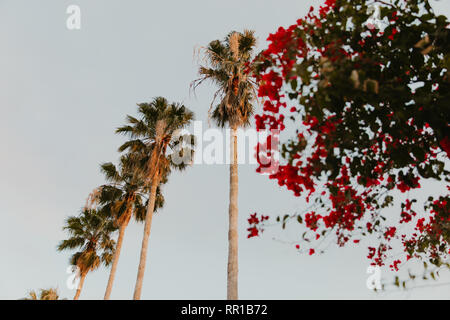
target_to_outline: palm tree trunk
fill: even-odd
[[[148,205],[147,210],[145,221],[144,233],[143,237],[140,257],[140,261],[138,271],[133,300],[140,300],[143,282],[144,275],[147,256],[148,242],[150,234],[151,227],[156,198],[157,187],[159,183],[159,175],[157,170],[153,178],[150,193],[150,197]]]
[[[87,272],[81,274],[80,280],[76,293],[74,297],[74,300],[78,300],[81,293],[81,290],[83,286],[85,278],[86,278]]]
[[[230,155],[231,159],[230,168],[230,191],[229,195],[230,199],[229,206],[229,224],[228,241],[229,239],[228,258],[227,283],[227,300],[238,300],[238,174],[237,151],[237,130],[234,126],[231,131],[230,148]]]
[[[122,245],[125,231],[126,227],[126,223],[122,223],[119,230],[119,234],[115,251],[109,278],[104,298],[105,300],[109,300],[110,298],[111,293],[118,263],[120,255]]]

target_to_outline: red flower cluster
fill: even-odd
[[[437,200],[434,200],[429,206],[431,214],[428,219],[424,218],[417,219],[415,231],[408,240],[405,234],[402,237],[403,244],[410,257],[415,257],[419,258],[421,255],[425,255],[432,260],[441,261],[450,255],[450,245],[448,237],[446,235],[450,230],[450,197],[441,197]]]
[[[446,136],[445,138],[440,141],[440,145],[445,153],[446,151],[447,157],[449,157],[450,159],[450,138]]]
[[[399,53],[397,46],[403,44],[400,35],[408,29],[401,20],[406,15],[391,7],[386,7],[390,23],[385,34],[376,30],[367,29],[367,37],[354,32],[351,41],[339,36],[338,29],[345,35],[350,36],[341,22],[336,0],[326,0],[316,16],[312,7],[306,17],[286,29],[281,27],[268,37],[269,46],[254,62],[257,71],[253,74],[259,85],[258,96],[264,99],[263,112],[255,116],[257,130],[275,129],[284,131],[286,118],[297,122],[296,138],[283,145],[283,159],[288,160],[268,176],[293,192],[296,197],[305,196],[307,202],[320,201],[324,209],[307,212],[304,216],[305,226],[319,237],[320,232],[335,231],[339,246],[347,243],[356,229],[371,233],[378,232],[381,243],[378,248],[370,248],[369,257],[377,265],[383,265],[387,251],[391,249],[390,242],[401,238],[410,257],[418,245],[419,235],[434,232],[441,221],[434,216],[430,221],[420,219],[417,223],[417,234],[411,240],[400,234],[395,226],[381,226],[379,211],[393,202],[386,196],[383,204],[381,195],[396,189],[403,193],[421,187],[419,178],[433,175],[429,168],[439,155],[439,147],[450,157],[450,139],[446,137],[437,141],[433,131],[435,118],[423,122],[424,105],[408,106],[406,111],[397,112],[398,106],[414,98],[417,94],[407,86],[418,74],[408,57],[406,65],[398,70],[385,71],[395,65],[389,60],[382,61],[389,49]],[[408,98],[400,102],[386,93],[380,94],[383,81],[405,89]],[[411,209],[413,201],[408,199],[404,204],[398,220],[400,224],[414,223],[417,213]],[[249,231],[251,236],[256,236],[262,230],[257,217],[252,215]],[[300,106],[288,106],[293,99],[300,101]],[[390,265],[395,271],[401,262],[397,260]],[[257,171],[261,171],[265,166],[261,163]],[[391,106],[390,97],[395,101]],[[381,55],[372,54],[379,51]]]
[[[398,266],[401,262],[402,261],[398,259],[394,261],[393,262],[390,266],[391,269],[397,271],[399,270]]]
[[[315,212],[310,212],[312,213],[307,213],[305,216],[305,222],[307,227],[314,231],[316,231],[318,228],[318,222],[321,217],[320,215],[316,215]]]
[[[249,233],[247,237],[248,238],[250,238],[255,237],[259,235],[260,231],[262,232],[262,226],[261,224],[265,221],[269,219],[269,217],[267,216],[262,215],[258,218],[256,213],[253,214],[249,216],[251,217],[247,220],[250,226],[247,230]]]

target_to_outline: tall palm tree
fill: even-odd
[[[179,132],[188,125],[193,118],[193,113],[182,105],[177,103],[169,103],[164,97],[156,97],[149,103],[138,104],[139,119],[131,116],[127,116],[127,120],[128,124],[117,129],[116,132],[128,135],[131,138],[119,148],[119,152],[128,151],[135,162],[135,170],[145,175],[145,182],[149,188],[149,198],[145,220],[145,224],[137,278],[134,293],[134,299],[139,300],[141,296],[142,287],[145,269],[152,219],[156,201],[157,189],[161,181],[166,179],[172,168],[183,169],[189,164],[184,162],[180,163],[175,163],[171,160],[175,153],[182,153],[193,152],[192,143],[194,142],[189,134],[188,144],[182,147],[180,139],[184,136]],[[182,141],[186,142],[186,138]]]
[[[97,269],[102,263],[107,267],[111,262],[113,257],[115,245],[115,241],[111,239],[111,234],[118,229],[108,215],[105,210],[84,209],[79,216],[72,216],[67,219],[64,229],[68,232],[69,238],[60,242],[57,248],[58,251],[80,249],[70,257],[70,264],[78,267],[80,279],[74,300],[78,300],[86,277],[89,272]]]
[[[59,300],[59,296],[58,291],[56,288],[51,288],[47,289],[40,289],[39,291],[39,295],[36,291],[32,290],[27,294],[29,295],[22,300]]]
[[[237,146],[237,129],[249,125],[254,108],[252,104],[256,96],[255,91],[255,84],[250,78],[246,71],[252,59],[253,51],[256,45],[256,39],[253,31],[245,31],[241,33],[232,31],[223,41],[217,40],[212,41],[204,50],[205,58],[207,64],[199,68],[200,78],[191,83],[194,89],[204,81],[209,80],[218,87],[211,104],[210,117],[221,127],[229,126],[231,130],[230,135],[230,182],[229,205],[229,228],[228,237],[229,243],[227,277],[227,298],[233,300],[238,299],[238,179]],[[214,106],[216,99],[219,103]]]
[[[139,222],[144,221],[146,212],[146,199],[149,189],[146,185],[144,176],[134,169],[134,165],[133,158],[128,154],[121,156],[120,163],[118,168],[112,163],[105,163],[101,165],[101,170],[109,184],[103,185],[92,192],[93,202],[103,205],[104,210],[110,213],[115,222],[116,226],[119,227],[119,233],[113,259],[109,278],[104,298],[105,300],[109,300],[112,289],[120,254],[126,228],[132,216]],[[164,199],[158,186],[155,207],[155,211],[163,206]]]

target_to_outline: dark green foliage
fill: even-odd
[[[64,230],[68,232],[69,238],[61,241],[57,248],[58,251],[71,250],[79,250],[70,257],[70,264],[80,267],[80,273],[85,273],[97,269],[102,263],[107,266],[111,263],[115,247],[115,241],[111,239],[111,235],[118,229],[110,217],[108,211],[102,210],[84,209],[79,216],[72,216],[67,219]]]

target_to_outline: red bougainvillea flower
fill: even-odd
[[[446,151],[447,157],[449,157],[450,159],[450,140],[448,136],[445,137],[445,138],[440,141],[440,145],[445,153]]]
[[[419,215],[413,193],[422,186],[422,179],[433,179],[442,183],[450,178],[445,163],[450,156],[450,114],[447,109],[450,98],[450,84],[448,71],[449,51],[445,45],[430,45],[430,38],[446,39],[449,22],[444,16],[437,17],[424,0],[404,1],[398,7],[380,3],[382,19],[386,18],[383,30],[368,27],[366,23],[349,26],[342,22],[369,15],[366,0],[326,0],[316,13],[313,8],[302,18],[287,28],[281,27],[268,37],[268,46],[249,67],[258,86],[257,96],[263,100],[263,111],[254,117],[257,130],[278,130],[291,136],[280,147],[281,160],[278,167],[267,176],[298,197],[303,197],[311,209],[297,215],[298,221],[306,226],[306,235],[302,239],[308,242],[331,238],[325,236],[332,234],[340,247],[349,242],[359,243],[361,235],[372,235],[379,240],[378,246],[370,248],[368,257],[374,265],[383,265],[395,241],[405,249],[404,257],[425,259],[437,264],[447,257],[450,247],[450,233],[445,229],[449,214],[450,188],[443,185],[441,191],[431,194],[425,210]],[[409,198],[402,206],[395,219],[385,219],[384,209],[404,199],[405,195]],[[252,215],[249,220],[250,227],[262,231],[262,219]],[[427,23],[411,24],[409,20],[413,14]],[[390,264],[395,271],[400,265],[399,259]],[[266,169],[262,162],[258,162],[258,173]],[[403,234],[401,230],[415,229],[412,234]],[[415,5],[423,5],[423,10],[416,12]],[[278,221],[284,225],[293,216]],[[259,150],[265,150],[262,142]],[[425,84],[416,89],[418,83]]]

